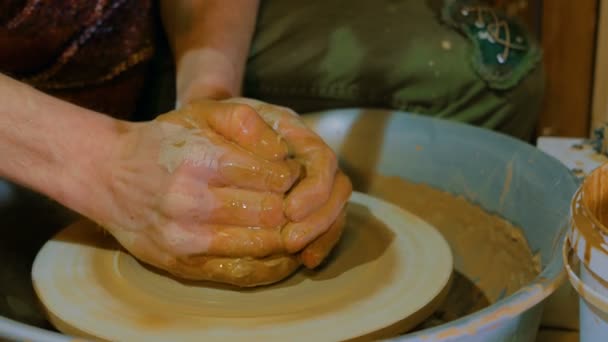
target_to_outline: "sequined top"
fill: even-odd
[[[154,11],[152,0],[0,0],[0,72],[25,82],[43,91],[83,106],[112,115],[123,117],[128,115],[134,110],[138,93],[143,85],[146,65],[154,53]]]

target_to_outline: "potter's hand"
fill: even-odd
[[[112,213],[101,223],[130,252],[143,261],[167,270],[179,269],[181,263],[191,266],[193,258],[204,256],[237,257],[243,256],[258,257],[285,252],[279,229],[287,222],[282,209],[285,193],[299,176],[299,164],[293,160],[286,160],[287,146],[249,106],[209,101],[200,101],[146,123],[124,123],[124,130],[115,159],[109,161],[108,189],[112,196],[110,203],[99,203]],[[195,279],[197,274],[180,274]],[[196,267],[190,267],[191,272],[196,272]]]
[[[350,180],[337,168],[337,157],[327,144],[315,133],[307,127],[297,114],[290,109],[250,99],[237,98],[225,102],[247,104],[254,108],[275,131],[287,142],[290,152],[297,161],[304,165],[305,175],[288,194],[285,205],[285,213],[289,221],[281,232],[287,251],[291,253],[297,252],[305,248],[300,255],[302,262],[309,268],[315,267],[324,259],[338,239],[344,226],[343,209],[352,192],[352,186]]]

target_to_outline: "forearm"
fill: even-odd
[[[240,96],[244,70],[254,30],[259,0],[162,0],[161,5],[163,23],[172,48],[176,63],[177,103],[189,101],[197,97],[220,98]]]
[[[116,121],[108,117],[70,104],[46,95],[26,85],[0,74],[0,176],[39,192],[86,216],[95,216],[93,199],[98,195],[100,171],[104,158],[108,156],[112,147],[113,136],[116,132]]]

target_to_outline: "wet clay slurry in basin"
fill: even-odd
[[[416,184],[397,177],[388,177],[377,175],[370,182],[368,193],[398,205],[427,221],[441,232],[447,240],[453,250],[456,272],[451,292],[443,305],[433,317],[421,327],[427,327],[455,319],[478,310],[496,301],[502,297],[513,293],[535,278],[540,273],[540,261],[532,253],[521,230],[502,218],[488,213],[464,199],[423,184]]]

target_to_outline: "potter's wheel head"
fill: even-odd
[[[243,290],[215,285],[180,281],[144,266],[129,255],[121,251],[113,240],[87,221],[81,221],[66,228],[43,246],[35,260],[32,272],[34,287],[52,322],[62,332],[73,335],[113,340],[165,341],[258,340],[344,340],[359,337],[376,338],[390,336],[410,329],[430,315],[440,303],[447,290],[452,268],[452,256],[448,244],[432,226],[402,209],[366,195],[355,192],[350,200],[344,236],[324,267],[313,272],[303,269],[284,281],[270,286]]]

